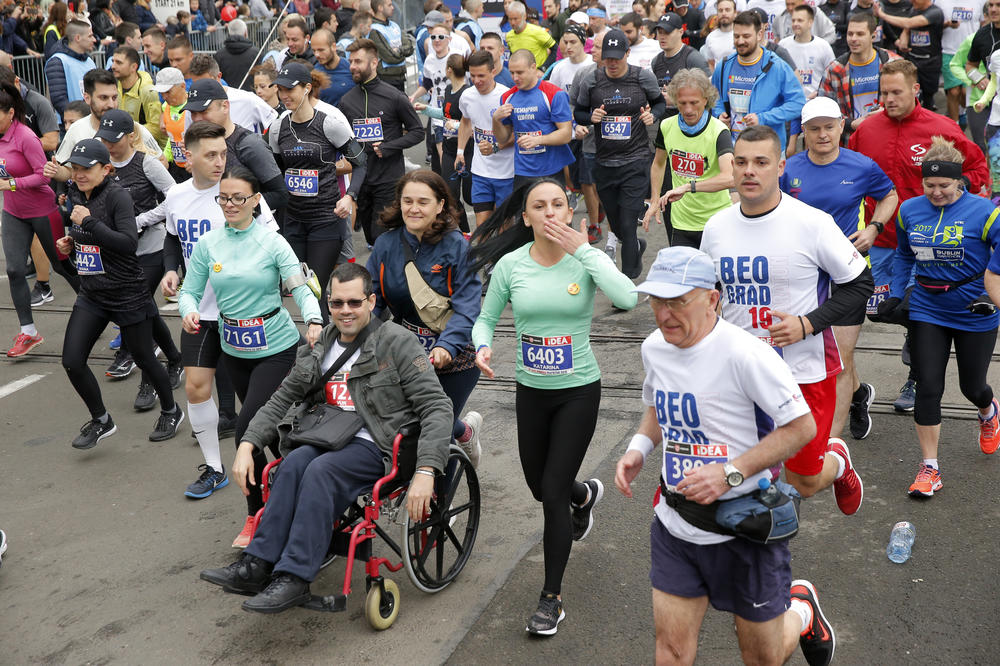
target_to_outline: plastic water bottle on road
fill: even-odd
[[[906,521],[902,521],[895,524],[892,530],[886,552],[890,561],[899,564],[906,562],[909,558],[911,554],[911,550],[915,539],[915,528],[912,523]]]

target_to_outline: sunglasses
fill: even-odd
[[[350,299],[346,300],[336,299],[328,300],[329,307],[333,310],[338,310],[343,308],[345,304],[351,309],[360,309],[367,301],[367,299]]]
[[[450,35],[442,34],[434,34],[429,36],[432,41],[438,41],[448,39],[450,38]]]

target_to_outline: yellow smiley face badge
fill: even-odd
[[[213,266],[213,271],[217,273],[221,271],[223,266],[219,263],[215,263]]]
[[[580,286],[576,283],[572,283],[568,286],[567,290],[570,295],[577,295],[580,291]]]

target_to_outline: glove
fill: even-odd
[[[889,318],[900,305],[903,301],[897,297],[889,297],[879,304],[877,310],[878,316],[884,319]]]
[[[904,304],[903,300],[897,297],[891,297],[886,299],[878,306],[877,315],[869,317],[873,322],[894,324],[901,325],[906,325],[909,320],[908,307]]]

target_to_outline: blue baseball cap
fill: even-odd
[[[712,259],[705,253],[691,247],[670,247],[659,250],[654,262],[650,268],[645,281],[636,287],[633,291],[661,298],[674,298],[682,296],[695,288],[714,289],[716,284],[715,268]]]

